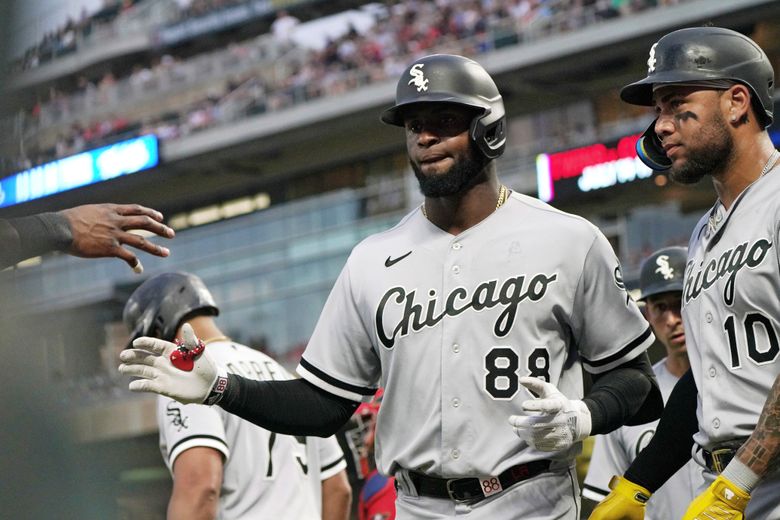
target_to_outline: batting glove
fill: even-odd
[[[722,475],[719,475],[709,487],[692,502],[682,520],[744,520],[744,511],[750,499],[750,494]]]
[[[509,421],[517,435],[535,449],[550,452],[565,450],[588,436],[591,430],[591,414],[584,402],[580,400],[571,400],[566,397],[553,385],[537,378],[525,377],[519,379],[520,383],[539,397],[522,403],[522,408],[529,415],[513,415],[509,417]]]
[[[218,366],[208,354],[188,323],[182,327],[183,343],[177,344],[150,337],[142,337],[135,340],[132,349],[125,350],[120,353],[120,359],[123,363],[119,367],[120,373],[140,378],[129,383],[129,390],[136,392],[152,392],[167,396],[185,404],[216,404],[227,386],[227,373],[225,369]]]
[[[609,484],[611,491],[593,510],[588,520],[644,520],[646,504],[652,494],[647,489],[632,482],[621,476],[613,476]]]

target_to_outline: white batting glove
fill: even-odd
[[[185,404],[216,404],[227,386],[227,371],[216,364],[205,350],[203,343],[199,341],[190,325],[186,323],[181,330],[185,341],[180,345],[151,337],[142,337],[133,341],[133,348],[120,352],[120,359],[123,363],[118,368],[120,373],[140,378],[129,383],[129,390],[136,392],[152,392],[167,396]]]
[[[529,415],[513,415],[509,417],[509,422],[517,435],[535,449],[549,452],[565,450],[588,436],[591,430],[591,415],[583,400],[571,400],[566,397],[553,385],[537,378],[524,377],[519,379],[519,383],[540,397],[522,402],[522,408]]]

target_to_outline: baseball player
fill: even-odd
[[[780,361],[780,265],[776,242],[780,231],[780,171],[777,165],[780,157],[765,130],[772,122],[773,68],[758,44],[734,31],[713,27],[681,29],[665,35],[651,48],[647,77],[622,89],[621,98],[630,103],[654,106],[657,117],[638,144],[638,151],[648,165],[667,171],[673,180],[690,184],[710,175],[719,199],[696,226],[690,239],[683,294],[682,312],[692,377],[683,377],[673,391],[654,438],[623,476],[613,482],[613,490],[590,518],[641,518],[642,502],[691,455],[704,470],[698,496],[686,512],[684,519],[721,518],[767,520],[780,518],[780,475],[776,471],[780,447]]]
[[[297,437],[270,432],[217,408],[194,404],[184,405],[167,397],[159,396],[157,411],[162,456],[173,476],[173,489],[168,508],[168,519],[216,518],[227,519],[265,518],[297,520],[313,519],[346,520],[349,516],[351,490],[346,478],[343,452],[334,438]],[[214,299],[199,277],[188,273],[165,273],[148,279],[136,289],[125,306],[124,319],[134,338],[144,334],[167,340],[180,339],[194,332],[209,349],[214,361],[229,372],[255,380],[289,380],[292,376],[273,359],[255,350],[232,341],[219,330],[213,317],[219,313]]]
[[[687,251],[684,247],[669,247],[658,250],[645,259],[640,270],[640,301],[645,302],[645,314],[653,329],[655,335],[665,348],[666,356],[652,366],[665,401],[679,379],[690,367],[685,346],[685,337],[680,311]],[[654,434],[657,422],[642,425],[622,427],[608,434],[597,436],[583,488],[583,497],[598,502],[604,499],[609,492],[608,485],[612,476],[622,474]],[[658,490],[647,503],[646,520],[664,520],[681,518],[695,496],[695,490],[699,480],[698,466],[690,461]]]
[[[381,120],[404,129],[409,160],[426,200],[391,229],[367,238],[354,248],[327,301],[299,365],[300,381],[256,382],[220,371],[207,352],[197,354],[193,371],[181,371],[168,360],[176,345],[151,338],[138,339],[122,356],[121,372],[143,378],[132,382],[131,390],[158,392],[184,402],[213,403],[265,427],[288,433],[330,434],[347,421],[361,400],[369,400],[380,385],[385,389],[374,441],[379,472],[396,478],[396,514],[399,519],[440,519],[469,514],[471,519],[578,519],[580,506],[573,460],[585,436],[607,432],[625,423],[642,423],[659,417],[663,401],[645,351],[655,338],[624,286],[619,262],[604,235],[591,223],[506,188],[497,177],[495,160],[504,152],[506,119],[502,98],[492,78],[477,62],[460,56],[439,54],[419,58],[406,69],[398,82],[395,105],[382,113]],[[595,383],[587,396],[583,395],[582,368],[594,375]]]
[[[105,203],[79,206],[59,211],[11,219],[0,219],[0,270],[28,258],[52,251],[61,251],[80,257],[116,257],[125,261],[137,273],[143,273],[143,266],[135,254],[122,245],[129,245],[157,256],[166,257],[170,254],[168,249],[150,242],[142,236],[128,230],[142,229],[166,238],[173,238],[175,231],[162,223],[163,216],[158,211],[135,204],[111,204]]]

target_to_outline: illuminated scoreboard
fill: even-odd
[[[152,134],[115,143],[111,145],[87,151],[26,170],[0,180],[0,207],[6,207],[26,202],[81,187],[105,181],[121,176],[135,173],[152,168],[159,164],[158,138]]]

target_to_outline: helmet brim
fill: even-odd
[[[623,101],[631,104],[645,106],[653,106],[653,92],[655,87],[659,85],[672,85],[678,83],[690,84],[708,80],[715,80],[720,79],[741,82],[739,79],[726,76],[719,72],[695,71],[676,71],[659,72],[626,86],[621,89],[620,96]]]
[[[673,292],[679,293],[683,291],[683,287],[682,280],[673,280],[668,283],[654,285],[647,290],[642,292],[639,301],[646,301],[649,297],[664,293]]]
[[[412,101],[403,102],[384,110],[380,116],[381,121],[387,124],[395,126],[404,126],[403,113],[411,107],[418,104],[423,104],[436,102],[441,103],[448,103],[460,106],[470,107],[487,114],[491,107],[486,104],[472,103],[465,101],[462,97],[458,98],[448,94],[434,93],[434,94],[421,96]]]

